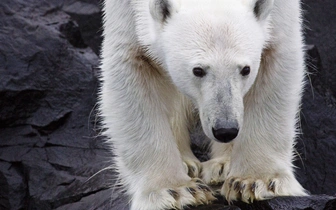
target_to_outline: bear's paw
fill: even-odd
[[[272,198],[278,196],[304,196],[308,194],[305,191],[297,181],[289,176],[264,176],[261,179],[249,177],[237,177],[229,176],[226,180],[221,190],[221,194],[226,198],[228,202],[239,200],[247,203],[251,203],[255,200],[264,200]]]
[[[181,186],[169,188],[166,188],[151,192],[147,194],[143,194],[139,197],[133,197],[132,208],[130,209],[144,210],[153,209],[175,209],[179,210],[189,206],[196,206],[200,205],[209,204],[216,199],[212,190],[201,180],[196,178]]]

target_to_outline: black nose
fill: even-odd
[[[217,140],[221,142],[226,143],[230,142],[232,140],[237,137],[239,130],[236,128],[222,128],[215,130],[213,127],[212,130],[214,136]]]

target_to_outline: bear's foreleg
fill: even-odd
[[[304,71],[302,50],[297,46],[293,46],[298,48],[292,49],[291,53],[285,53],[275,49],[270,49],[265,51],[257,79],[254,85],[248,94],[244,97],[244,121],[243,126],[237,138],[233,142],[229,173],[220,193],[225,196],[228,201],[235,200],[242,200],[246,202],[251,202],[254,200],[261,200],[277,196],[305,196],[306,192],[295,178],[292,163],[294,155],[294,147],[297,130],[297,120],[302,89]],[[286,49],[290,49],[289,45]]]
[[[114,59],[123,64],[118,63],[111,66],[119,66],[117,70],[113,73],[104,77],[105,81],[102,90],[102,101],[101,108],[107,130],[105,134],[109,136],[113,145],[116,165],[122,182],[131,198],[131,210],[181,209],[185,206],[190,205],[198,205],[208,203],[214,199],[211,191],[200,179],[193,179],[189,177],[185,168],[171,127],[169,114],[173,105],[170,105],[175,101],[174,95],[170,95],[172,91],[167,91],[171,87],[160,80],[160,75],[143,68],[148,67],[144,64],[133,64],[121,59]]]

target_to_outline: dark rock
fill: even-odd
[[[235,206],[231,206],[219,204],[214,204],[210,205],[206,205],[188,209],[189,210],[210,210],[208,209],[215,210],[242,210],[239,207]]]
[[[73,203],[64,205],[57,208],[55,209],[58,210],[76,210],[91,209],[108,210],[115,209],[117,210],[128,209],[126,200],[120,200],[117,194],[113,194],[113,190],[102,190],[84,197],[78,202]],[[115,203],[118,202],[118,204]]]
[[[190,210],[200,210],[204,209],[219,210],[240,210],[238,209],[245,210],[324,210],[329,209],[335,205],[335,197],[324,195],[313,195],[315,196],[299,197],[280,197],[269,200],[261,201],[256,201],[252,204],[248,204],[241,202],[234,202],[230,205],[224,200],[220,197],[214,204],[206,206],[201,206],[194,208],[190,208]]]
[[[24,207],[27,188],[26,182],[21,163],[15,162],[11,163],[0,161],[0,169],[4,169],[0,174],[0,209],[19,209]],[[17,199],[11,199],[15,197]]]
[[[207,205],[203,205],[196,207],[191,207],[187,210],[328,210],[333,209],[336,203],[336,197],[325,195],[313,195],[315,196],[299,197],[280,197],[268,200],[262,201],[256,201],[252,204],[248,204],[241,202],[234,202],[230,205],[221,197],[216,197],[219,199],[213,203],[215,204]],[[112,206],[108,206],[113,209],[125,209],[125,206],[122,205],[125,201],[125,197],[119,200],[112,196]],[[103,205],[101,209],[106,209],[106,206]]]
[[[329,201],[328,201],[324,209],[325,210],[335,210],[336,208],[336,199],[334,199]]]
[[[60,26],[60,30],[65,36],[68,40],[74,47],[81,48],[86,48],[87,46],[84,41],[81,35],[80,29],[79,28],[73,21],[69,21],[68,23],[63,24]]]
[[[306,43],[314,43],[319,51],[321,59],[322,70],[321,68],[316,75],[322,79],[324,86],[332,92],[335,98],[336,90],[336,74],[334,69],[336,65],[336,57],[335,50],[336,42],[335,37],[331,34],[336,34],[335,19],[335,15],[334,10],[336,7],[336,1],[328,0],[323,2],[323,5],[316,1],[312,0],[303,0],[303,8],[305,21],[304,22],[307,27],[305,31],[306,35]]]
[[[114,173],[106,170],[89,179],[94,174],[109,164],[106,160],[112,155],[100,145],[100,139],[95,137],[94,127],[95,119],[90,117],[95,106],[97,88],[96,67],[98,63],[98,57],[89,49],[79,49],[70,45],[68,41],[73,28],[69,27],[72,18],[61,9],[64,2],[56,0],[44,1],[15,1],[3,0],[0,6],[0,42],[5,44],[0,44],[0,183],[0,209],[53,209],[66,204],[78,201],[85,197],[108,188],[111,183],[101,180],[108,180],[113,178]],[[64,39],[60,29],[67,34],[67,39]]]
[[[326,73],[331,71],[331,68],[325,69],[322,64],[319,51],[316,46],[308,46],[307,56],[308,66],[308,72],[312,72],[308,77],[306,87],[303,98],[301,117],[301,127],[303,135],[299,139],[297,145],[298,157],[295,165],[299,166],[297,173],[300,181],[307,190],[314,194],[326,193],[332,195],[336,195],[336,184],[334,176],[336,173],[336,167],[334,163],[336,159],[336,114],[335,109],[336,101],[332,91],[327,85],[326,80],[328,77]]]
[[[80,31],[85,43],[90,46],[95,53],[99,56],[99,53],[102,41],[102,14],[99,2],[99,0],[87,0],[85,1],[73,1],[65,5],[63,8],[64,11],[71,15],[72,18],[77,22],[80,27]]]
[[[336,195],[336,180],[335,182],[336,167],[335,163],[336,157],[336,99],[336,73],[335,69],[336,63],[336,48],[335,50],[336,41],[334,37],[329,34],[336,34],[336,24],[334,12],[332,8],[336,8],[336,1],[329,0],[324,1],[323,5],[316,1],[312,0],[304,0],[303,4],[305,23],[308,26],[306,31],[306,43],[314,43],[315,46],[308,47],[308,67],[309,77],[303,99],[301,118],[301,125],[303,134],[298,142],[297,148],[300,155],[296,163],[300,168],[297,172],[300,181],[304,187],[314,194],[319,194],[323,193],[331,195]],[[331,8],[326,10],[325,8]]]
[[[263,201],[255,202],[251,205],[240,202],[238,203],[233,203],[242,209],[243,210],[323,210],[326,208],[326,204],[330,201],[334,200],[336,198],[335,197],[320,195],[319,196],[299,197],[281,197],[269,200]]]

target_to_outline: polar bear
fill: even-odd
[[[239,200],[250,202],[278,196],[304,196],[306,192],[298,182],[294,175],[292,162],[304,76],[304,59],[299,0],[104,0],[104,38],[101,57],[101,69],[100,112],[107,136],[115,155],[114,161],[122,184],[130,197],[132,210],[182,209],[186,206],[211,203],[215,198],[208,185],[222,185],[220,192],[228,201]],[[211,160],[201,163],[194,155],[190,148],[189,131],[199,118],[205,134],[212,143]]]

